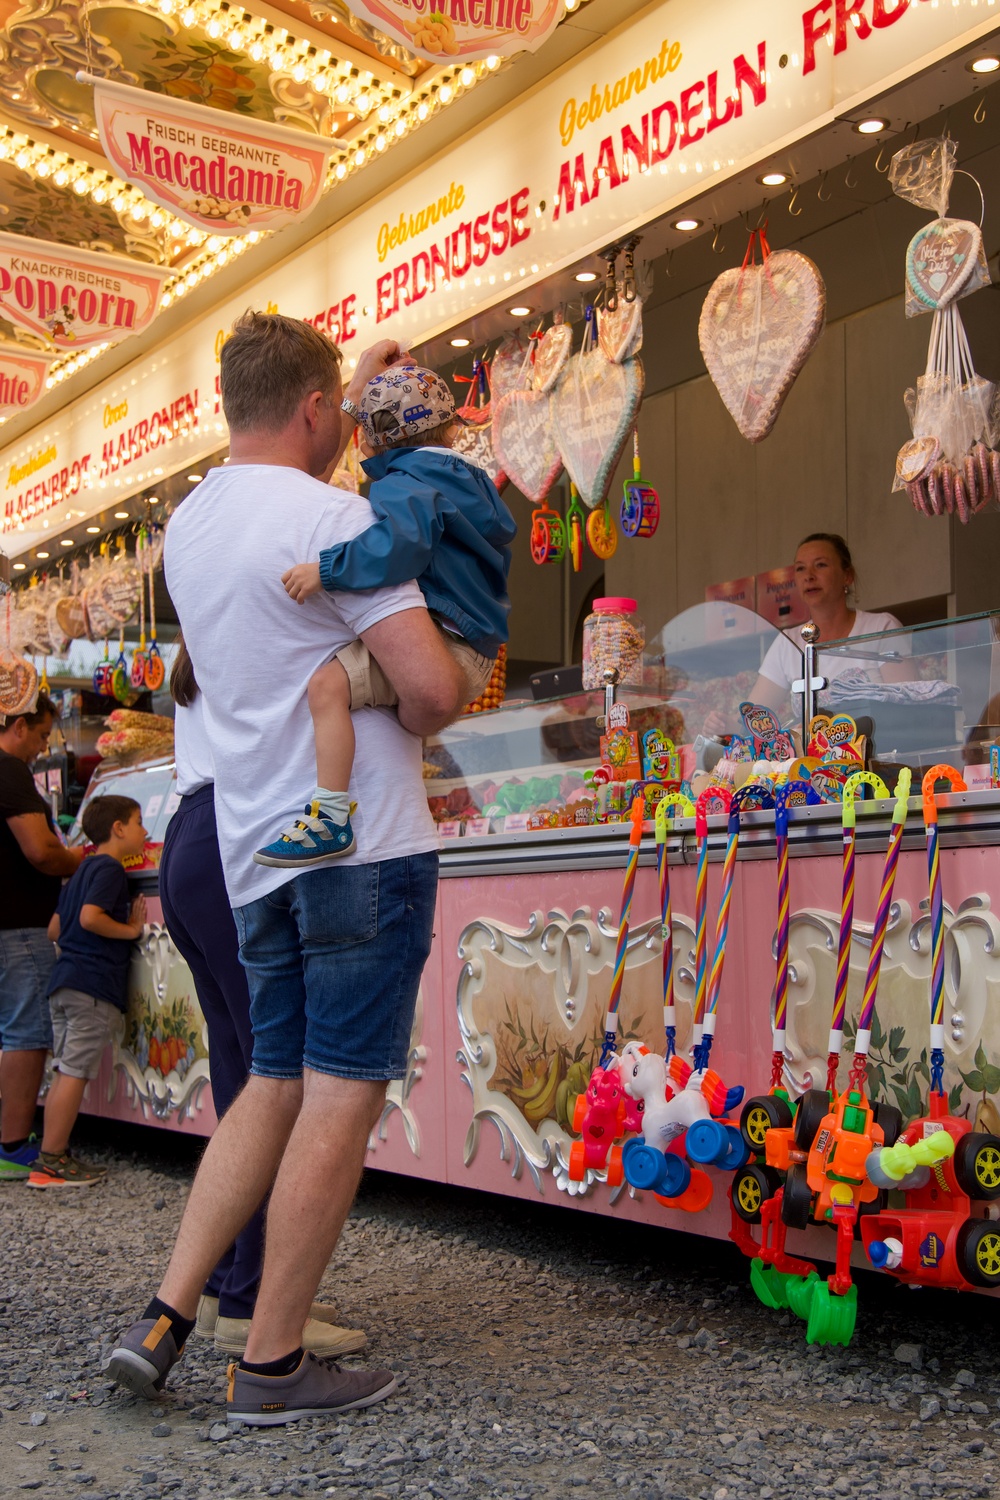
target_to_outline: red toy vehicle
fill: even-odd
[[[860,1223],[864,1247],[872,1265],[901,1281],[956,1290],[1000,1287],[1000,1217],[989,1218],[984,1205],[1000,1199],[1000,1137],[973,1131],[970,1121],[946,1114],[947,1102],[943,1093],[930,1092],[928,1115],[911,1123],[899,1140],[902,1146],[915,1148],[938,1132],[946,1131],[954,1143],[953,1151],[909,1174],[918,1180],[908,1188],[906,1175],[899,1181],[892,1150],[878,1152],[868,1168],[872,1176],[905,1192],[907,1206],[866,1215]]]

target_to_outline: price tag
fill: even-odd
[[[479,817],[466,820],[465,836],[479,836],[488,835],[491,830],[491,823],[489,817]]]
[[[528,814],[524,813],[512,813],[505,815],[503,823],[503,831],[506,833],[516,833],[528,831]]]
[[[437,828],[439,838],[444,839],[456,839],[462,836],[462,825],[460,820],[449,820],[438,823]]]
[[[159,812],[163,804],[164,799],[162,794],[154,794],[147,802],[143,816],[143,822],[147,824],[151,823],[155,818]]]

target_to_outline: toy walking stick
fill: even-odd
[[[695,907],[695,949],[696,973],[694,1023],[693,1031],[695,1049],[702,1040],[707,989],[707,907],[708,885],[708,808],[713,802],[721,805],[717,810],[728,814],[732,796],[728,789],[714,787],[705,789],[695,803],[696,834],[698,847],[697,857]]]
[[[922,780],[923,814],[926,832],[931,924],[931,955],[932,959],[930,1085],[932,1093],[943,1094],[944,1044],[944,942],[943,905],[938,838],[938,812],[934,788],[938,780],[947,780],[952,791],[968,790],[965,781],[951,766],[940,764],[930,769]]]
[[[663,1010],[666,1045],[665,1057],[667,1061],[676,1053],[676,1013],[674,992],[672,911],[669,868],[667,853],[667,811],[682,808],[684,816],[694,816],[695,805],[680,792],[666,794],[657,805],[655,822],[656,855],[661,914],[663,999]]]
[[[886,853],[879,902],[872,934],[872,943],[861,1012],[856,1035],[854,1059],[850,1076],[850,1088],[863,1089],[867,1078],[867,1062],[871,1036],[871,1026],[875,1005],[902,836],[907,814],[911,775],[909,768],[902,767],[894,793],[896,799],[889,842]]]
[[[625,874],[613,978],[602,1051],[599,1066],[605,1068],[614,1053],[617,1039],[617,1013],[623,985],[631,906],[643,827],[644,799],[638,796],[633,802],[630,815],[632,825],[628,860]]]
[[[864,783],[872,787],[875,798],[888,799],[890,794],[885,784],[875,773],[861,771],[850,776],[844,787],[842,810],[843,854],[842,899],[835,992],[827,1061],[827,1089],[831,1096],[836,1092],[836,1083],[842,1048],[852,941],[855,888],[856,822],[855,793]]]

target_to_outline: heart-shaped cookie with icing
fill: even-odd
[[[533,389],[546,394],[556,385],[572,352],[573,335],[572,327],[561,323],[552,325],[536,342],[532,380]]]
[[[537,391],[514,390],[493,403],[492,446],[503,470],[518,489],[528,498],[539,503],[544,500],[561,471],[563,464],[553,429],[550,396]]]
[[[626,301],[623,295],[619,294],[616,308],[612,311],[602,307],[598,313],[598,338],[599,346],[609,360],[619,363],[638,354],[642,346],[642,299],[637,296],[630,302]]]
[[[8,647],[0,648],[0,714],[11,716],[29,711],[33,704],[37,693],[38,675],[33,665]]]
[[[976,268],[983,247],[980,227],[970,221],[939,218],[922,227],[909,242],[906,255],[906,276],[908,287],[921,306],[931,311],[942,309],[962,295]]]
[[[66,595],[59,599],[55,605],[54,612],[60,630],[70,639],[81,639],[87,634],[86,615],[82,598],[78,595]]]
[[[482,469],[487,473],[498,489],[502,491],[508,481],[508,477],[503,470],[494,450],[492,439],[492,423],[489,419],[484,422],[471,422],[460,429],[452,444],[452,450]]]
[[[114,622],[120,625],[126,624],[138,608],[141,580],[138,570],[130,564],[122,565],[117,563],[107,569],[94,587],[101,605]]]
[[[592,508],[606,498],[610,483],[634,424],[642,398],[644,379],[641,361],[633,359],[617,365],[597,346],[570,359],[562,380],[552,398],[555,435],[565,465],[583,501]]]
[[[896,458],[896,474],[903,484],[911,483],[923,477],[939,459],[941,454],[940,440],[932,435],[912,439],[903,444]]]
[[[527,357],[527,352],[519,340],[512,337],[505,341],[496,352],[490,364],[490,382],[493,399],[496,400],[513,391],[526,388],[530,383],[530,361]]]
[[[825,284],[814,262],[799,252],[782,250],[769,253],[763,264],[723,271],[709,290],[699,319],[699,343],[709,374],[744,438],[753,443],[761,441],[771,430],[796,377],[814,347],[824,327],[826,302]]]

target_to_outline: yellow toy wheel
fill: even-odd
[[[959,1140],[955,1155],[955,1171],[960,1188],[974,1199],[994,1200],[1000,1196],[1000,1137],[980,1132],[974,1132],[964,1136]]]
[[[983,1287],[1000,1287],[1000,1231],[992,1220],[968,1220],[960,1231],[956,1251],[959,1270],[972,1285]]]

